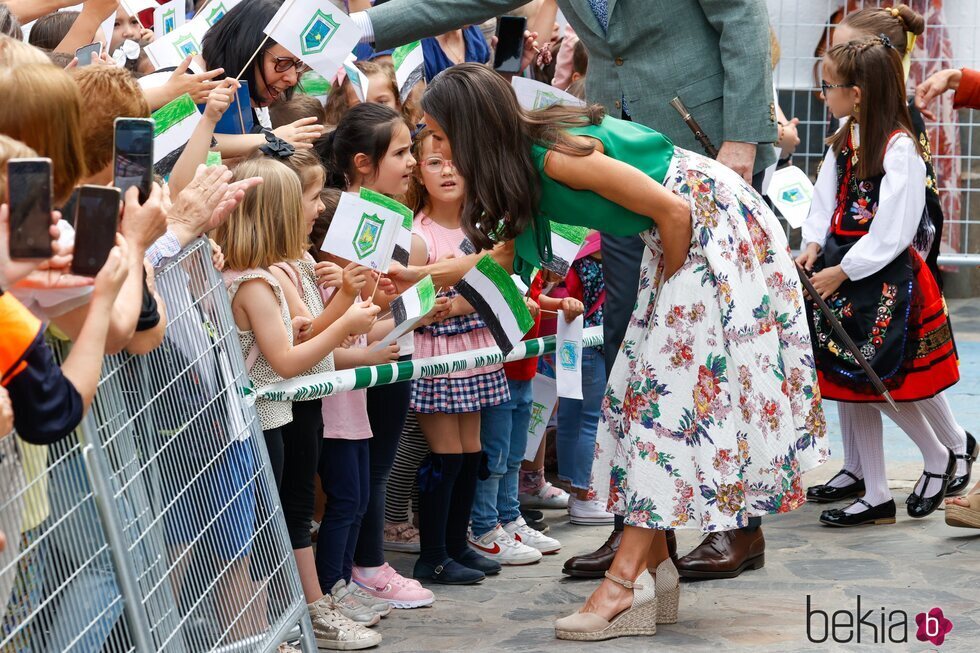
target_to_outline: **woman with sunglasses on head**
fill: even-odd
[[[202,52],[200,56],[207,70],[223,69],[225,75],[235,77],[241,72],[241,80],[248,83],[253,121],[256,130],[262,129],[261,133],[241,135],[215,134],[219,149],[225,158],[247,156],[268,143],[276,152],[280,149],[279,144],[282,140],[297,149],[311,149],[313,142],[322,135],[322,127],[317,124],[315,118],[304,118],[273,130],[266,108],[281,100],[290,99],[303,73],[310,69],[297,56],[264,34],[265,27],[282,6],[283,0],[250,0],[238,4],[207,32],[202,44]]]
[[[478,249],[488,250],[499,263],[525,276],[552,257],[550,220],[581,225],[617,235],[639,235],[646,245],[634,313],[608,382],[596,444],[592,487],[611,512],[624,516],[626,525],[619,548],[605,579],[579,612],[556,622],[556,635],[562,639],[595,640],[656,633],[656,624],[676,622],[679,597],[678,573],[667,553],[666,531],[683,527],[722,533],[746,526],[750,517],[791,511],[803,504],[802,473],[826,459],[825,426],[805,318],[805,304],[783,230],[764,201],[739,175],[720,163],[677,147],[662,134],[644,126],[607,116],[600,106],[522,110],[510,85],[487,67],[463,63],[439,73],[422,97],[424,120],[432,134],[433,150],[452,161],[467,192],[461,221],[465,233]],[[458,282],[478,257],[456,257],[389,273],[403,283],[429,273],[437,287]]]

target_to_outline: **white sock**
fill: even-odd
[[[842,435],[844,459],[842,469],[849,472],[859,479],[864,477],[860,457],[855,440],[856,427],[853,423],[853,407],[859,404],[837,402],[838,412]],[[832,487],[841,488],[852,485],[855,481],[848,476],[841,474],[832,479],[828,484]],[[880,420],[880,414],[876,410],[872,413]],[[868,419],[873,418],[869,412]]]
[[[941,443],[958,455],[966,454],[966,431],[956,420],[944,393],[940,393],[934,397],[916,402],[920,406],[923,413],[939,439]],[[958,459],[955,475],[961,476],[967,473],[967,465],[965,460]]]
[[[886,474],[883,444],[883,430],[881,416],[874,404],[851,403],[846,405],[852,437],[862,469],[866,489],[863,499],[872,506],[877,506],[892,499]],[[857,513],[868,510],[862,503],[855,503],[844,510],[849,514]]]
[[[924,414],[919,402],[902,403],[897,411],[886,403],[874,404],[879,410],[890,418],[909,436],[919,449],[923,457],[925,471],[937,474],[945,473],[949,454],[947,448],[941,443]],[[923,488],[921,480],[916,484],[915,490],[920,496],[927,497],[934,495],[941,486],[939,479],[930,478]]]
[[[363,567],[359,566],[357,567],[359,574],[369,578],[374,576],[378,573],[384,568],[380,566],[376,567]]]

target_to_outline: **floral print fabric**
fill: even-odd
[[[800,285],[782,228],[762,199],[732,171],[714,161],[678,148],[664,184],[691,202],[694,233],[691,250],[683,267],[665,283],[662,278],[661,245],[655,229],[641,235],[648,247],[643,263],[636,306],[607,387],[599,428],[592,482],[597,497],[632,526],[666,529],[729,530],[745,526],[750,516],[787,512],[804,504],[802,473],[826,460],[828,453],[825,438],[825,424]]]

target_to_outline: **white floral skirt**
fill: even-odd
[[[664,185],[691,201],[694,240],[684,266],[665,283],[662,278],[661,243],[655,229],[641,235],[647,247],[641,272],[637,303],[607,386],[598,432],[592,482],[596,495],[631,526],[665,529],[696,528],[705,531],[729,530],[745,526],[749,517],[793,510],[805,502],[801,473],[825,461],[828,455],[823,414],[800,283],[781,226],[761,197],[734,172],[711,159],[677,149]]]

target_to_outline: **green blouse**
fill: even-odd
[[[636,235],[649,229],[653,224],[650,218],[630,211],[592,191],[576,190],[548,177],[544,170],[545,156],[549,149],[536,143],[532,148],[532,156],[539,175],[540,191],[540,203],[532,225],[515,239],[514,271],[527,279],[533,268],[540,267],[540,262],[552,258],[550,221],[587,227],[616,236]],[[599,140],[603,145],[605,155],[633,166],[659,182],[663,183],[674,152],[674,144],[664,135],[643,125],[606,116],[600,124],[567,129],[571,134],[588,136]]]

